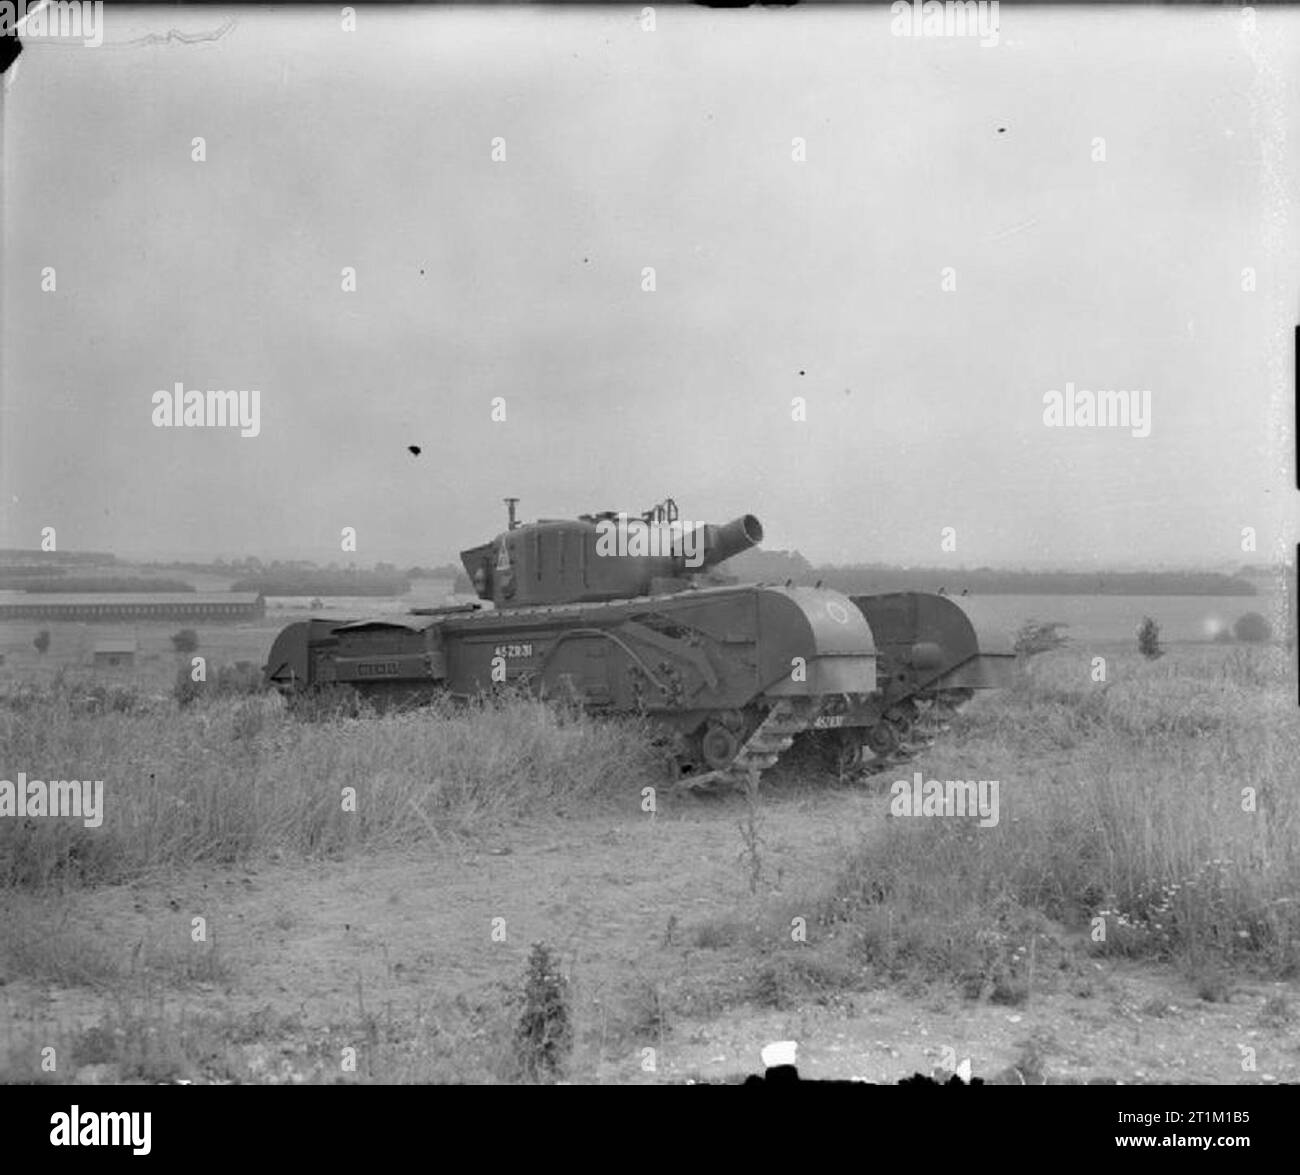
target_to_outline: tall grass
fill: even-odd
[[[87,828],[76,818],[0,820],[0,885],[28,887],[119,881],[154,868],[201,862],[234,862],[273,850],[305,855],[340,853],[352,846],[382,847],[470,834],[529,813],[635,793],[651,776],[653,759],[637,722],[599,722],[581,713],[518,696],[316,723],[293,718],[276,696],[213,700],[181,708],[172,700],[89,707],[75,689],[56,684],[0,704],[0,777],[104,779],[104,821],[99,828]]]
[[[982,699],[933,753],[915,764],[927,779],[999,779],[1001,808],[999,825],[982,828],[964,817],[893,818],[880,841],[864,847],[849,861],[825,898],[823,921],[852,927],[861,955],[886,971],[945,973],[972,986],[1024,994],[1029,953],[1047,918],[1083,932],[1090,951],[1175,959],[1191,965],[1241,964],[1278,976],[1300,972],[1300,728],[1295,706],[1293,669],[1281,648],[1227,649],[1206,646],[1150,663],[1130,653],[1108,657],[1107,682],[1092,682],[1090,654],[1074,651],[1042,656],[1010,694]]]

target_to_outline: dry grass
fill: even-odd
[[[1084,996],[1088,952],[1171,960],[1187,969],[1203,999],[1230,999],[1233,978],[1247,972],[1287,979],[1300,971],[1300,727],[1294,710],[1294,667],[1278,647],[1181,646],[1154,663],[1129,650],[1107,649],[1107,683],[1091,681],[1091,649],[1063,649],[1036,657],[1016,690],[979,699],[919,766],[926,778],[999,779],[1000,823],[984,829],[968,818],[892,818],[814,893],[751,896],[743,913],[679,930],[691,961],[630,979],[573,972],[575,1072],[592,1072],[608,1048],[660,1043],[678,1017],[714,1014],[738,1002],[781,1008],[838,1001],[881,982],[1018,1006],[1062,982]],[[199,861],[232,862],[275,852],[311,857],[472,835],[529,815],[630,794],[655,778],[656,764],[636,723],[605,723],[522,699],[320,724],[290,718],[274,698],[204,700],[189,708],[137,699],[90,714],[61,686],[0,709],[0,753],[5,772],[106,779],[107,817],[98,831],[72,821],[0,822],[0,958],[8,975],[62,988],[84,985],[109,994],[114,1011],[100,1026],[67,1025],[54,1042],[67,1064],[108,1066],[116,1079],[165,1080],[172,1076],[251,1081],[519,1080],[514,1044],[524,979],[398,1014],[360,990],[352,1018],[317,1029],[240,1014],[181,1014],[167,1000],[193,986],[237,981],[221,951],[171,953],[148,942],[137,956],[65,925],[54,889],[122,880]],[[3,1041],[8,1079],[69,1080],[34,1068],[44,1041],[19,1035]],[[807,943],[790,941],[791,917],[808,918]],[[1266,1011],[1270,1024],[1292,1017],[1281,996]],[[342,1067],[342,1049],[357,1048],[357,1070]],[[346,787],[356,788],[357,812],[342,810]],[[1243,788],[1254,789],[1254,811],[1243,810]],[[1103,919],[1105,941],[1093,941],[1094,918]]]
[[[1239,966],[1282,978],[1300,972],[1300,790],[1296,784],[1300,731],[1295,712],[1293,668],[1280,648],[1190,648],[1152,664],[1131,653],[1109,656],[1106,684],[1090,680],[1091,652],[1059,652],[1040,658],[1010,697],[985,699],[921,765],[926,778],[999,779],[1001,821],[988,829],[961,817],[891,819],[884,837],[849,860],[821,904],[823,924],[855,935],[860,956],[886,975],[912,971],[955,979],[969,992],[1014,1001],[1028,997],[1035,962],[1041,979],[1059,962],[1061,930],[1085,932],[1089,951],[1176,960],[1196,972]]]
[[[1061,987],[1083,997],[1091,993],[1090,954],[1169,961],[1183,970],[1202,999],[1229,1000],[1234,976],[1292,978],[1300,973],[1300,738],[1291,655],[1279,647],[1182,646],[1161,661],[1148,661],[1130,649],[1106,649],[1106,682],[1092,681],[1094,649],[1059,650],[1034,659],[1014,690],[978,699],[938,745],[911,765],[927,779],[998,779],[1000,786],[999,823],[982,828],[975,817],[892,817],[821,886],[687,929],[695,945],[753,980],[713,994],[719,1009],[742,1002],[783,1008],[836,999],[884,983],[923,993],[933,984],[973,999],[1016,1005]],[[809,916],[808,942],[791,944],[787,928],[794,916]],[[896,775],[876,781],[886,792]]]
[[[46,886],[120,882],[153,870],[205,862],[233,863],[275,850],[308,857],[472,834],[540,810],[624,793],[653,778],[654,759],[636,722],[598,722],[580,713],[518,697],[322,723],[294,720],[275,696],[203,701],[182,710],[171,700],[149,702],[131,694],[128,705],[88,708],[73,688],[56,684],[0,706],[0,760],[8,777],[104,779],[103,826],[91,829],[75,818],[0,821],[0,886],[39,890]]]
[[[98,829],[72,819],[0,820],[0,979],[23,979],[45,989],[91,989],[109,1002],[110,1012],[98,1025],[11,1029],[0,1050],[0,1075],[9,1080],[64,1081],[98,1068],[108,1080],[371,1081],[494,1081],[523,1079],[514,1039],[520,993],[505,986],[474,1001],[445,1000],[409,1015],[375,1010],[360,990],[355,1016],[315,1039],[293,1024],[250,1024],[246,1014],[185,1011],[203,990],[232,987],[240,978],[216,940],[200,946],[158,931],[137,944],[115,942],[71,915],[77,888],[174,873],[196,863],[235,863],[266,856],[330,857],[420,842],[449,847],[530,815],[611,803],[661,779],[660,761],[636,721],[597,721],[572,709],[514,695],[395,714],[311,721],[291,716],[276,696],[204,698],[186,707],[121,686],[101,691],[61,675],[43,687],[23,686],[0,701],[0,759],[7,776],[105,779],[105,819]],[[54,1072],[39,1068],[47,1045],[60,1060]],[[355,1049],[356,1068],[342,1064],[343,1049]],[[284,930],[293,918],[281,910],[273,924]]]

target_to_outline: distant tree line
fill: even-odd
[[[29,565],[43,565],[49,573],[54,573],[54,565],[64,564],[77,565],[114,565],[119,561],[112,553],[91,551],[45,551],[37,549],[0,548],[0,564]]]
[[[0,583],[7,581],[17,581],[27,579],[48,578],[67,575],[66,568],[57,566],[37,565],[15,565],[0,567]]]
[[[0,572],[0,588],[19,588],[30,593],[190,593],[196,591],[192,584],[180,580],[143,577],[93,576],[68,576],[41,579],[17,578],[10,580],[6,572]]]
[[[816,583],[849,594],[914,591],[1000,595],[1178,595],[1257,596],[1257,585],[1240,577],[1213,572],[1171,571],[1129,572],[1106,571],[1087,572],[944,568],[906,568],[882,564],[813,567],[796,552],[750,552],[729,559],[722,567],[729,575],[771,581],[791,579],[798,584]]]
[[[918,591],[996,595],[1179,595],[1256,596],[1261,569],[1242,566],[1241,574],[1187,571],[1041,571],[987,568],[907,568],[884,563],[814,566],[797,551],[755,549],[739,554],[718,567],[721,577],[742,582],[786,582],[808,585],[816,583],[851,594],[902,591]],[[379,562],[370,570],[320,566],[308,560],[264,561],[251,556],[234,560],[218,559],[208,563],[174,561],[139,564],[166,570],[237,576],[231,591],[298,596],[399,596],[408,593],[413,579],[452,580],[455,593],[472,594],[473,589],[462,567],[455,562],[429,567],[414,565],[402,570],[392,563]],[[71,576],[53,563],[117,563],[114,555],[95,552],[62,553],[0,549],[0,588],[17,588],[35,592],[193,592],[195,587],[179,579]],[[1294,568],[1287,568],[1288,586],[1294,594]],[[15,559],[14,565],[4,566],[6,556]]]
[[[1235,576],[1208,572],[1115,572],[1021,571],[1017,570],[872,567],[817,568],[813,574],[826,586],[845,592],[940,591],[955,595],[965,590],[975,595],[1174,595],[1257,596],[1257,585]]]

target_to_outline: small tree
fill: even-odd
[[[1149,659],[1156,659],[1163,655],[1165,651],[1161,648],[1159,637],[1160,629],[1158,623],[1152,618],[1148,616],[1143,618],[1137,634],[1139,651]]]
[[[38,654],[44,655],[50,646],[51,638],[49,630],[43,628],[36,636],[32,642]]]
[[[1263,616],[1256,612],[1248,612],[1237,619],[1233,627],[1233,632],[1237,640],[1245,642],[1262,642],[1267,641],[1271,638],[1272,632],[1271,625]]]
[[[198,634],[192,629],[183,629],[172,635],[171,641],[176,652],[182,654],[193,653],[199,646]]]
[[[558,1077],[572,1043],[572,1028],[569,1016],[568,985],[549,949],[543,943],[534,943],[529,957],[522,1013],[515,1033],[515,1054],[525,1075],[535,1080]]]

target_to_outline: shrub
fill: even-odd
[[[1139,652],[1144,656],[1150,659],[1156,659],[1163,655],[1164,651],[1161,647],[1159,637],[1160,629],[1158,624],[1152,617],[1144,617],[1137,634]]]
[[[170,637],[174,649],[177,653],[186,654],[194,652],[199,646],[199,639],[194,629],[182,629]]]
[[[51,639],[49,630],[44,629],[39,632],[33,641],[33,645],[38,653],[42,655],[49,649]]]
[[[1064,646],[1069,640],[1057,630],[1069,626],[1062,622],[1042,622],[1031,618],[1017,630],[1014,651],[1020,658],[1026,658]]]
[[[189,705],[198,698],[203,688],[203,683],[192,680],[191,667],[187,664],[178,665],[173,691],[173,696],[178,704],[182,708]]]
[[[559,1075],[572,1044],[572,1037],[568,1001],[568,983],[548,948],[542,943],[534,943],[529,958],[524,994],[524,1003],[515,1037],[515,1054],[524,1075],[533,1080],[553,1078]]]
[[[1245,642],[1262,642],[1267,641],[1271,638],[1272,632],[1271,625],[1263,616],[1255,612],[1248,612],[1237,619],[1233,627],[1233,633],[1237,640]]]

